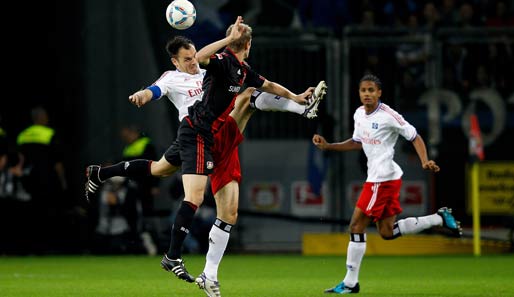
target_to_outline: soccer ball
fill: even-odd
[[[167,8],[166,13],[166,19],[170,25],[174,28],[179,30],[183,30],[188,28],[192,26],[195,21],[196,17],[196,10],[193,4],[186,0],[175,0],[170,3]]]

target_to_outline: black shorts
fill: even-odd
[[[185,117],[182,121],[179,127],[178,136],[180,151],[180,155],[182,162],[182,173],[187,174],[208,175],[212,173],[215,164],[214,163],[211,151],[213,143],[213,137],[211,133],[194,128],[190,122],[188,117]]]
[[[178,139],[178,137],[166,151],[164,154],[164,158],[172,165],[176,167],[180,167],[182,163],[180,156],[180,147]]]

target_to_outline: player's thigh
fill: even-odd
[[[364,233],[366,229],[367,226],[371,223],[372,219],[372,218],[367,216],[359,207],[355,207],[354,212],[353,212],[350,224],[350,232],[353,233]]]
[[[232,181],[228,183],[215,193],[215,197],[217,213],[217,217],[224,221],[228,223],[234,224],[237,219],[237,214],[239,198],[239,185],[236,181]]]
[[[396,215],[394,215],[382,219],[378,221],[377,222],[377,228],[381,236],[385,237],[389,237],[393,235],[393,230],[394,224],[396,221]]]
[[[239,129],[242,134],[251,116],[256,109],[250,108],[250,97],[255,88],[247,88],[243,93],[239,94],[236,99],[234,108],[231,112],[230,115],[236,122]]]
[[[178,139],[177,139],[173,141],[173,142],[168,148],[163,155],[164,159],[174,167],[177,168],[181,167],[182,163],[182,160],[180,154],[180,149],[181,147]]]
[[[235,111],[242,110],[250,105],[250,99],[252,94],[256,89],[252,87],[247,87],[243,92],[238,95],[236,99],[235,104],[233,111]]]
[[[184,201],[191,202],[199,207],[203,202],[204,194],[207,183],[208,178],[206,175],[188,174],[183,174],[182,177],[183,185],[185,196]]]
[[[169,176],[176,172],[180,167],[172,165],[172,164],[168,162],[164,156],[157,162],[152,162],[151,167],[151,174],[154,176],[160,177],[164,177]]]
[[[401,180],[391,180],[393,181],[375,182],[365,182],[357,203],[357,207],[361,209],[368,217],[372,218],[375,222],[401,213],[401,208],[399,205],[399,196],[401,184]]]
[[[179,128],[178,137],[180,145],[180,155],[182,172],[183,174],[204,175],[206,176],[212,172],[214,167],[214,162],[211,150],[213,143],[213,136],[207,131],[194,129],[187,120],[183,120]]]

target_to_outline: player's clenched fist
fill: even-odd
[[[134,94],[133,94],[129,96],[129,100],[130,102],[138,107],[140,107],[149,102],[149,100],[150,102],[152,97],[152,93],[150,90],[146,89],[135,92]]]
[[[422,165],[423,167],[423,169],[428,170],[435,172],[436,172],[440,171],[440,167],[434,162],[436,161],[430,160],[426,162]]]
[[[312,139],[314,146],[315,144],[318,148],[323,149],[327,143],[327,142],[323,136],[316,134],[315,134]]]

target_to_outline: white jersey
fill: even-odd
[[[394,148],[399,134],[409,141],[413,141],[417,135],[416,128],[409,123],[397,112],[385,104],[380,102],[376,110],[370,114],[366,114],[364,106],[359,107],[354,114],[354,125],[353,140],[361,143],[367,158],[367,182],[379,182],[399,179],[403,174],[403,172],[397,163],[393,162],[394,152]]]
[[[188,108],[193,105],[196,101],[201,100],[203,95],[202,86],[203,80],[206,70],[201,68],[199,73],[194,75],[176,70],[170,71],[166,71],[153,85],[157,86],[161,91],[161,97],[166,96],[174,105],[177,108],[179,121],[182,121],[183,118],[188,115]]]

